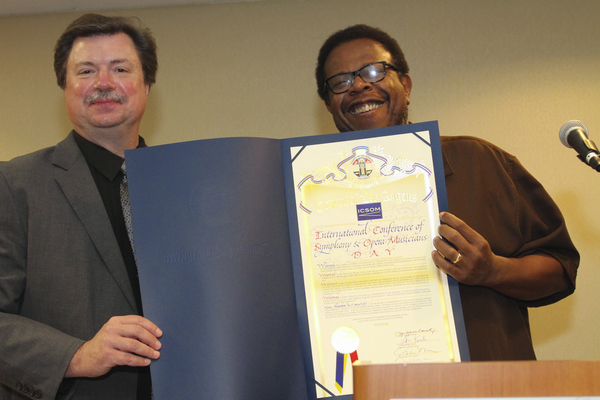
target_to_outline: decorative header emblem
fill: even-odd
[[[372,166],[373,160],[365,154],[367,151],[367,149],[361,148],[356,151],[355,156],[351,163],[354,169],[353,173],[360,179],[368,179],[373,170],[368,168]]]

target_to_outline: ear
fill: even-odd
[[[145,84],[145,92],[147,96],[149,94],[150,86],[149,84]]]
[[[400,80],[404,88],[405,98],[406,100],[406,104],[410,104],[410,95],[412,88],[412,80],[409,74],[406,74],[402,76]]]

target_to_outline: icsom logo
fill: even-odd
[[[382,219],[382,210],[381,203],[371,203],[365,204],[357,205],[357,216],[359,221],[364,220]]]

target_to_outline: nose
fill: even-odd
[[[115,88],[115,84],[113,78],[111,74],[107,69],[100,68],[97,73],[94,85],[94,88],[98,90],[110,90]]]
[[[350,93],[358,93],[365,90],[369,90],[372,86],[372,84],[367,82],[358,74],[354,75],[354,80],[349,90]]]

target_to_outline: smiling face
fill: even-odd
[[[76,131],[89,140],[98,143],[99,135],[120,135],[137,136],[141,119],[145,109],[149,86],[145,83],[141,64],[131,38],[125,34],[120,34],[77,38],[73,44],[67,63],[66,85],[64,90],[68,115]]]
[[[329,91],[329,103],[325,105],[332,115],[337,128],[342,132],[388,127],[406,123],[406,112],[410,97],[412,82],[408,74],[400,78],[396,72],[388,67],[384,80],[374,83],[366,83],[359,76],[355,77],[353,85],[347,92],[340,94],[335,94]],[[355,71],[369,64],[384,61],[393,65],[391,54],[378,42],[371,39],[355,39],[341,44],[332,50],[324,65],[325,77],[328,78],[337,74]]]

